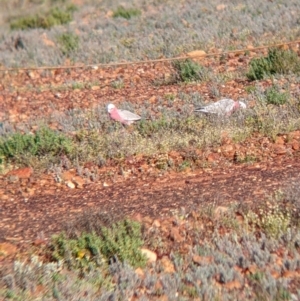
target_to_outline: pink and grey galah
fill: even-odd
[[[115,105],[113,104],[108,104],[107,109],[108,112],[110,116],[110,118],[116,121],[118,121],[125,125],[129,125],[141,119],[142,118],[138,115],[126,110],[123,110],[117,109]]]
[[[215,114],[221,116],[230,116],[232,113],[241,108],[246,109],[247,107],[245,103],[241,101],[235,101],[231,99],[224,98],[222,99],[209,105],[195,109],[195,112],[200,112],[210,114]]]

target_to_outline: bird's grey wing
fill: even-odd
[[[133,121],[140,120],[141,118],[140,116],[129,111],[125,110],[118,110],[120,116],[124,119],[129,121]]]
[[[219,113],[229,113],[234,109],[235,101],[231,99],[228,99],[224,98],[226,99],[222,99],[214,104],[216,105]]]
[[[218,114],[220,110],[219,105],[220,104],[213,103],[204,107],[197,108],[196,107],[195,112],[199,112],[213,114]]]

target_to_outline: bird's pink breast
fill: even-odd
[[[122,119],[122,115],[121,117],[117,109],[115,108],[110,112],[110,116],[113,120],[121,122],[121,123],[126,124],[127,122],[123,117]]]

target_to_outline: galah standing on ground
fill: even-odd
[[[122,124],[129,125],[141,119],[142,118],[138,115],[126,110],[118,110],[114,104],[108,104],[107,109],[107,110],[110,115],[111,119],[121,122]]]
[[[241,108],[244,109],[247,107],[245,103],[241,101],[235,101],[231,99],[224,98],[216,102],[211,104],[204,107],[197,108],[196,107],[195,112],[200,112],[210,114],[216,114],[222,116],[230,116],[232,113]]]

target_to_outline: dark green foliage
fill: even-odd
[[[278,87],[273,85],[273,86],[265,90],[266,100],[268,104],[281,105],[286,103],[288,99],[288,93],[280,92]]]
[[[64,33],[58,36],[58,41],[61,47],[61,49],[64,55],[69,55],[69,54],[77,49],[79,45],[79,38],[78,36],[74,34],[69,32],[70,33]]]
[[[182,61],[176,61],[172,64],[176,71],[178,79],[183,82],[187,82],[201,80],[205,80],[207,76],[206,71],[204,67],[189,59]]]
[[[72,19],[72,14],[76,8],[74,5],[70,5],[65,9],[63,10],[57,7],[52,9],[47,13],[43,15],[36,15],[24,17],[18,19],[10,23],[10,28],[13,30],[23,30],[37,28],[41,28],[48,29],[54,26],[69,23]]]
[[[251,60],[249,66],[249,70],[247,74],[245,75],[251,80],[259,80],[264,78],[270,75],[271,73],[271,66],[269,60],[268,60],[265,58],[256,58]]]
[[[113,17],[121,17],[127,19],[131,19],[133,17],[137,16],[141,14],[141,11],[137,9],[131,8],[127,9],[122,6],[119,6],[116,11],[113,12]]]
[[[34,134],[26,134],[16,133],[6,138],[0,139],[0,157],[8,158],[9,159],[13,159],[19,156],[29,154],[35,156],[44,156],[50,154],[54,156],[62,154],[67,154],[71,152],[72,148],[72,141],[68,138],[62,134],[56,132],[48,128],[41,128]]]
[[[100,265],[103,256],[108,261],[112,260],[116,255],[121,262],[126,261],[133,266],[144,266],[146,261],[140,250],[142,244],[140,223],[128,220],[124,220],[113,224],[110,228],[102,227],[99,233],[83,233],[76,239],[68,239],[65,234],[61,234],[52,238],[52,242],[50,248],[52,258],[57,261],[63,259],[67,264],[69,268],[83,268],[89,266],[89,264]]]
[[[286,50],[274,48],[269,50],[268,56],[260,58],[256,58],[251,60],[249,66],[249,70],[247,74],[248,79],[253,80],[259,80],[267,77],[274,74],[286,74],[290,72],[293,73],[298,73],[300,70],[300,60],[296,52],[290,50]]]

